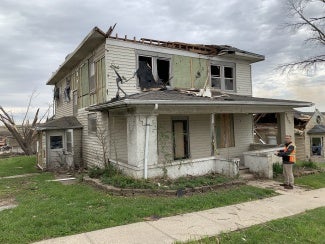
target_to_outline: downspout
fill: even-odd
[[[148,177],[148,155],[149,139],[149,127],[150,125],[148,123],[148,116],[146,116],[146,121],[145,126],[146,126],[145,143],[145,149],[144,166],[144,178],[147,179]]]
[[[149,132],[150,134],[149,126],[151,126],[152,125],[148,124],[148,116],[146,116],[145,126],[146,126],[145,140],[144,163],[144,178],[147,179],[148,177],[148,164],[149,142]],[[158,110],[158,104],[155,104],[153,111]]]

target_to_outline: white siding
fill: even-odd
[[[110,150],[110,158],[116,161],[126,163],[128,162],[127,131],[127,120],[125,116],[121,115],[122,116],[110,116],[109,126],[110,130],[109,129],[110,133],[109,138],[111,147]]]
[[[106,47],[106,60],[107,77],[106,86],[108,90],[107,95],[107,101],[115,97],[117,92],[116,79],[117,77],[114,71],[110,66],[113,64],[119,67],[118,72],[122,77],[123,75],[126,79],[131,78],[136,70],[136,59],[135,50],[131,48],[110,45],[108,39]],[[131,94],[140,92],[140,89],[137,88],[137,80],[135,76],[134,78],[128,81],[127,83],[121,84],[121,88],[129,95]],[[124,96],[121,92],[119,96]]]
[[[56,119],[67,116],[72,116],[73,114],[72,92],[70,96],[71,98],[70,102],[66,102],[64,99],[64,90],[66,86],[66,80],[64,79],[57,84],[57,87],[60,87],[60,91],[59,100],[55,101],[56,110],[55,111],[55,117]]]
[[[236,62],[236,88],[237,94],[242,95],[247,95],[251,96],[252,94],[252,88],[251,69],[251,65],[247,62],[240,61]]]
[[[211,137],[210,114],[205,114],[203,115],[189,115],[190,145],[190,149],[191,159],[197,159],[211,156]],[[250,144],[253,143],[252,120],[252,115],[242,114],[234,114],[235,147],[219,149],[217,149],[217,152],[222,158],[229,159],[236,157],[243,159],[243,152],[249,151]],[[173,155],[173,147],[171,123],[172,116],[168,115],[158,115],[158,140],[159,162],[163,162],[167,159],[172,161]],[[168,155],[164,157],[164,153]],[[162,133],[165,136],[161,136]],[[165,137],[165,140],[161,139]]]
[[[136,47],[140,50],[144,50],[148,45],[134,45],[131,43],[122,41],[118,42],[114,40],[107,39],[106,44],[106,53],[107,81],[106,86],[108,90],[107,101],[115,97],[117,91],[116,80],[116,75],[113,70],[109,67],[112,63],[120,67],[118,71],[121,76],[128,78],[132,77],[137,68],[136,57],[136,49],[133,47]],[[214,60],[217,62],[234,62],[236,65],[236,93],[240,95],[245,95],[252,96],[252,89],[251,66],[249,62],[243,60],[223,59],[214,57],[210,60]],[[126,83],[121,85],[121,87],[128,95],[140,92],[140,90],[137,86],[137,78],[135,77]],[[170,49],[164,49],[151,47],[151,51],[161,53],[168,53],[168,51],[172,54],[174,50]],[[187,52],[183,52],[184,56],[190,56],[191,53]],[[210,59],[209,57],[199,56],[202,58]],[[172,72],[174,67],[171,67]],[[119,94],[122,96],[124,94]]]
[[[218,149],[218,151],[223,158],[229,159],[237,157],[243,160],[243,152],[249,151],[250,144],[254,142],[253,133],[253,119],[251,114],[234,114],[234,121],[235,143],[235,147],[220,149]]]
[[[77,117],[79,121],[83,126],[82,135],[82,153],[83,163],[85,167],[89,167],[96,165],[103,166],[103,149],[99,139],[96,134],[88,132],[88,112],[84,109],[79,109]],[[97,112],[97,128],[100,128],[101,133],[104,133],[108,139],[108,126],[107,113]]]
[[[208,113],[203,115],[190,115],[189,118],[190,141],[190,150],[191,158],[193,159],[197,159],[205,157],[211,156],[211,117]]]

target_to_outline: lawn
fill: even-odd
[[[211,237],[196,241],[186,242],[189,244],[206,244],[227,243],[231,244],[244,243],[271,243],[269,244],[277,243],[281,244],[292,243],[325,243],[325,207],[321,207],[321,208],[310,210],[304,213],[291,217],[275,220],[262,224],[253,226],[243,230],[239,231],[222,234],[216,237]]]
[[[21,156],[17,157],[12,157],[4,159],[0,159],[0,177],[10,176],[15,175],[40,172],[39,171],[36,167],[36,157],[34,156]]]
[[[0,243],[27,243],[38,240],[67,235],[141,221],[146,217],[155,216],[162,217],[217,207],[273,196],[275,193],[271,190],[262,189],[249,186],[239,186],[234,188],[221,190],[187,197],[177,198],[155,197],[122,197],[112,196],[81,183],[73,185],[63,185],[58,182],[50,182],[46,180],[53,179],[53,175],[49,173],[45,173],[38,175],[29,177],[13,179],[0,179],[0,198],[7,198],[14,197],[18,203],[18,207],[13,209],[0,212]]]
[[[316,174],[299,177],[296,177],[295,180],[295,184],[297,185],[306,186],[313,189],[324,188],[325,186],[325,172],[321,172],[323,173],[318,173]]]

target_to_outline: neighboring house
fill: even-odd
[[[108,158],[126,173],[135,177],[153,177],[165,175],[173,178],[189,174],[193,175],[215,172],[233,175],[238,174],[239,160],[244,164],[243,153],[250,150],[250,145],[254,142],[253,127],[253,113],[278,113],[282,137],[286,134],[294,135],[293,121],[295,116],[293,108],[311,106],[310,102],[271,99],[252,97],[251,64],[264,60],[264,56],[228,46],[192,44],[177,42],[168,42],[146,39],[137,40],[112,36],[112,28],[106,33],[95,27],[79,45],[74,52],[68,55],[63,63],[46,84],[54,86],[56,129],[49,128],[49,122],[39,127],[40,139],[39,162],[46,168],[53,168],[65,163],[65,155],[70,153],[69,160],[77,167],[92,167],[96,165],[104,166],[103,158]],[[71,125],[59,125],[65,118],[76,118]],[[77,152],[82,159],[70,157]]]
[[[316,109],[315,112],[305,112],[295,111],[294,116],[294,122],[295,142],[297,150],[297,159],[302,161],[325,162],[324,139],[325,141],[325,115]],[[265,144],[264,147],[270,147],[271,145],[275,145],[283,143],[279,138],[278,123],[277,119],[278,115],[273,113],[267,114],[257,114],[254,116],[255,126],[255,142],[258,143]]]
[[[11,134],[5,126],[0,126],[0,147],[6,145],[12,147],[16,150],[20,149],[20,147],[18,143],[14,137]]]
[[[301,160],[307,161],[320,162],[325,162],[325,151],[324,147],[325,137],[325,118],[324,114],[320,112],[316,109],[314,113],[296,112],[295,117],[295,134],[297,150],[297,158]]]

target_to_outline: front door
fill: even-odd
[[[48,152],[47,157],[48,155],[47,162],[47,167],[48,169],[52,169],[64,166],[66,164],[65,160],[64,149],[65,142],[64,131],[51,131],[47,133],[47,148]]]

